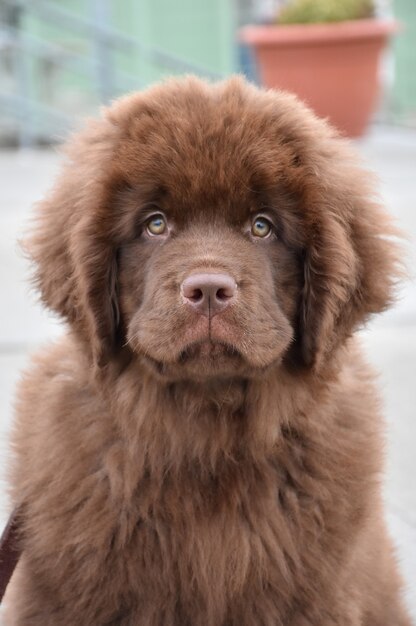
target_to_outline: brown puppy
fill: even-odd
[[[40,205],[38,227],[27,247],[36,265],[37,283],[45,303],[68,321],[68,336],[37,358],[20,387],[14,442],[16,458],[12,484],[14,502],[24,505],[23,556],[9,590],[9,626],[48,626],[404,626],[409,624],[399,597],[400,583],[384,524],[380,492],[382,422],[370,373],[351,334],[372,314],[387,308],[397,274],[396,250],[387,236],[393,232],[347,145],[290,94],[261,91],[237,78],[214,86],[191,78],[170,82],[119,101],[70,144],[69,159],[51,195]]]

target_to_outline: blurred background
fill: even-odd
[[[412,0],[382,1],[374,5],[368,0],[211,0],[61,0],[0,0],[0,145],[9,146],[45,145],[59,141],[76,125],[77,119],[96,112],[100,104],[107,103],[122,93],[143,88],[167,75],[193,73],[212,79],[218,79],[240,71],[253,80],[261,80],[265,70],[258,54],[259,45],[246,45],[239,27],[250,24],[271,24],[280,19],[280,30],[297,22],[328,20],[327,25],[341,25],[345,19],[370,15],[372,23],[390,21],[393,16],[400,22],[401,34],[393,38],[379,68],[384,88],[376,104],[375,117],[376,121],[416,127],[416,3]],[[319,83],[321,73],[333,63],[333,54],[339,43],[326,49],[320,69],[311,69],[313,81]],[[357,68],[368,63],[362,39],[358,51],[346,48],[344,62],[352,58]],[[298,69],[308,67],[309,55],[301,53],[297,60]],[[343,78],[338,72],[336,83],[342,88]],[[280,63],[278,53],[273,63]],[[356,82],[356,87],[363,88],[363,83]]]
[[[387,421],[385,496],[389,523],[406,582],[407,601],[416,621],[416,404],[415,383],[416,361],[416,287],[413,274],[416,263],[416,0],[405,0],[157,0],[0,0],[0,257],[1,313],[0,336],[0,481],[0,526],[7,519],[8,505],[4,480],[15,384],[32,351],[63,331],[58,321],[42,309],[28,287],[29,269],[16,241],[25,231],[33,203],[40,199],[51,184],[60,162],[59,144],[89,116],[97,114],[100,108],[126,92],[142,89],[167,76],[193,73],[212,81],[240,72],[259,85],[293,90],[355,143],[358,152],[379,178],[380,196],[409,238],[404,246],[410,277],[403,285],[397,305],[362,332],[362,340],[379,375]]]

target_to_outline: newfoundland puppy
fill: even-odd
[[[8,590],[8,626],[408,626],[392,546],[385,529],[380,484],[383,424],[371,371],[362,356],[354,332],[372,315],[388,307],[400,268],[392,227],[374,197],[368,174],[360,169],[347,143],[291,94],[260,90],[237,77],[211,86],[193,77],[168,82],[119,100],[70,142],[67,160],[51,194],[40,204],[34,235],[26,242],[43,302],[67,322],[67,334],[36,357],[20,385],[13,442],[15,457],[11,480],[12,499],[19,508],[22,556]]]

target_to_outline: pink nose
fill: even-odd
[[[189,276],[184,280],[181,286],[181,292],[187,304],[200,313],[208,317],[212,317],[219,313],[232,303],[235,297],[237,288],[235,280],[230,276],[226,274],[214,273],[197,273]]]

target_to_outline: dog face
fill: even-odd
[[[129,236],[119,248],[118,274],[120,315],[129,347],[148,361],[160,374],[171,377],[198,377],[254,373],[282,358],[294,337],[297,307],[302,281],[297,248],[289,238],[294,219],[291,209],[292,201],[287,195],[276,190],[273,200],[257,192],[242,171],[241,161],[233,164],[234,173],[231,180],[224,177],[225,163],[218,163],[202,143],[191,157],[193,168],[186,173],[189,178],[172,185],[170,176],[158,164],[161,147],[152,164],[155,185],[147,199],[141,198],[134,180],[129,181],[129,190],[121,193],[118,201],[122,207],[131,206]],[[190,155],[178,150],[172,158],[171,170],[179,178]],[[224,178],[222,189],[210,189],[210,181],[218,181],[221,174]],[[167,157],[171,146],[169,139],[164,146]],[[210,149],[217,151],[215,144],[221,137],[220,132]],[[205,176],[209,185],[202,185]]]
[[[70,147],[70,161],[52,195],[41,205],[39,226],[28,247],[38,267],[37,281],[46,303],[66,317],[100,368],[114,360],[121,349],[146,362],[157,375],[171,379],[225,376],[255,376],[272,365],[318,369],[369,314],[383,309],[388,304],[395,271],[395,251],[383,236],[391,232],[384,215],[370,197],[368,185],[345,144],[321,121],[289,94],[262,92],[236,78],[212,87],[192,78],[174,81],[120,101],[107,111],[105,119],[89,127]]]

